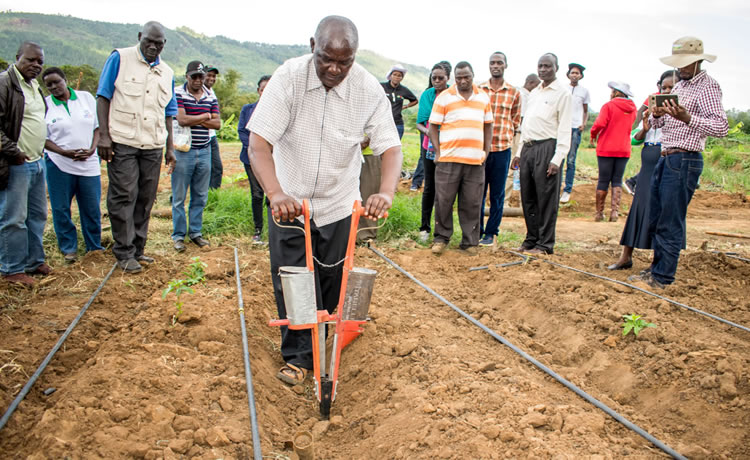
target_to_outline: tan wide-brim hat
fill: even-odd
[[[714,62],[718,58],[714,55],[706,54],[704,52],[703,42],[699,38],[687,36],[679,39],[674,42],[672,48],[672,55],[660,58],[661,62],[673,68],[681,68],[701,60],[705,60],[709,62]]]

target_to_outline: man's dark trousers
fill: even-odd
[[[252,209],[254,225],[256,234],[261,234],[263,227],[263,204],[264,192],[260,184],[254,174],[250,165],[243,163],[244,168],[248,177],[251,191],[251,209]]]
[[[450,162],[437,162],[435,170],[436,195],[435,204],[435,219],[434,242],[448,243],[453,233],[453,205],[458,195],[458,216],[462,232],[461,249],[477,246],[479,241],[479,228],[480,210],[484,181],[484,164],[474,165]]]
[[[547,177],[547,172],[550,162],[555,154],[556,142],[553,138],[540,141],[535,141],[531,144],[524,145],[521,155],[520,168],[521,199],[527,230],[527,234],[523,246],[528,249],[537,248],[552,255],[555,242],[555,230],[558,211],[561,177],[561,170],[553,176]]]
[[[142,255],[146,243],[151,210],[156,197],[163,153],[163,148],[144,150],[118,143],[113,143],[113,159],[107,166],[109,183],[107,198],[107,206],[114,242],[113,252],[118,260],[126,260]]]
[[[502,219],[505,197],[505,190],[511,157],[511,148],[502,151],[490,152],[485,164],[485,185],[481,204],[480,235],[489,236],[497,236]],[[486,227],[484,226],[485,206],[485,202],[487,195],[489,189],[490,205],[489,216]]]
[[[652,178],[651,187],[649,232],[652,236],[653,258],[651,266],[651,275],[662,284],[670,284],[674,282],[681,248],[683,248],[686,236],[686,218],[687,208],[697,187],[698,181],[703,169],[703,159],[700,152],[681,152],[661,157],[656,165]]]
[[[324,267],[315,261],[316,301],[319,310],[325,309],[332,314],[338,303],[342,278],[343,264],[338,263],[345,257],[351,220],[351,216],[341,220],[318,228],[311,219],[311,231],[313,254],[316,259],[326,265],[336,265],[332,267]],[[306,266],[304,233],[296,229],[283,228],[276,224],[268,211],[269,243],[272,280],[279,318],[286,319],[286,311],[281,282],[278,272],[281,266]],[[292,330],[285,326],[281,326],[281,354],[285,362],[306,369],[313,369],[312,344],[310,330]],[[291,225],[302,228],[303,224],[296,220],[292,223],[282,221],[281,225],[287,226]]]
[[[213,136],[210,141],[211,155],[211,174],[209,184],[209,189],[213,189],[220,188],[222,180],[223,170],[223,166],[220,154],[219,144],[217,136]]]

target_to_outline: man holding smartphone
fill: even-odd
[[[666,99],[661,107],[655,105],[651,108],[650,125],[662,129],[662,147],[661,156],[654,171],[651,184],[650,217],[649,232],[652,236],[654,254],[651,266],[639,276],[631,276],[632,281],[640,280],[655,288],[661,288],[674,282],[680,252],[686,237],[686,216],[687,208],[697,186],[703,167],[702,153],[707,136],[724,137],[728,134],[728,122],[722,103],[721,86],[700,67],[703,61],[713,62],[717,56],[704,54],[702,41],[694,37],[684,37],[674,42],[671,55],[660,59],[665,64],[678,69],[680,80],[674,87],[671,94],[678,96],[678,102]]]

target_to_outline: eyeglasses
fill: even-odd
[[[189,78],[193,80],[200,79],[204,79],[205,77],[205,75],[203,74],[194,74],[189,77]]]

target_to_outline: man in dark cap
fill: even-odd
[[[178,108],[177,120],[180,126],[189,127],[191,132],[191,145],[187,152],[177,151],[177,165],[171,178],[172,192],[172,208],[174,249],[179,252],[186,250],[184,242],[186,236],[200,248],[210,244],[202,235],[202,225],[203,211],[207,202],[209,182],[211,175],[211,150],[209,130],[220,128],[218,101],[204,85],[206,73],[203,64],[199,61],[192,61],[187,66],[185,83],[176,89]],[[185,213],[184,204],[188,189],[190,189],[189,228]]]
[[[590,98],[589,91],[578,83],[584,76],[585,67],[577,63],[570,63],[567,76],[570,81],[570,90],[572,98],[572,116],[571,139],[570,150],[567,156],[567,165],[565,174],[564,187],[560,200],[561,203],[567,203],[570,199],[574,181],[576,156],[583,132],[587,123],[588,113],[588,106],[590,102]]]
[[[216,130],[210,128],[209,132],[211,153],[211,175],[209,183],[209,188],[212,189],[220,188],[223,174],[223,167]],[[205,65],[205,73],[204,85],[209,91],[211,96],[216,97],[216,95],[212,88],[216,84],[218,74],[220,73],[217,67],[210,65]]]

